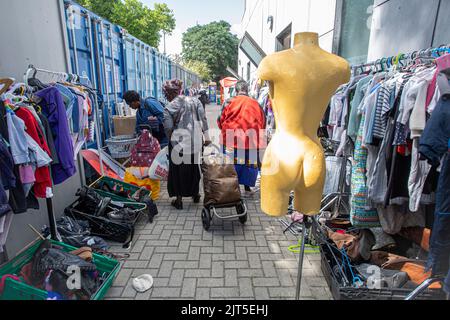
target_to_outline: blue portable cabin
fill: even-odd
[[[72,1],[65,0],[65,10],[67,26],[67,36],[72,68],[72,72],[81,75],[87,76],[91,81],[93,88],[97,90],[99,99],[100,109],[102,139],[106,141],[113,133],[112,116],[115,115],[116,104],[122,101],[123,94],[125,89],[122,30],[119,26],[115,25]]]
[[[156,78],[155,79],[156,67],[154,57],[155,49],[129,34],[125,33],[123,35],[124,49],[124,56],[126,75],[126,90],[135,90],[143,97],[158,97],[157,89],[155,84]]]

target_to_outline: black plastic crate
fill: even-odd
[[[321,268],[324,275],[335,300],[404,300],[413,290],[401,289],[374,289],[362,288],[344,287],[339,283],[337,275],[334,273],[333,268],[339,263],[330,251],[332,244],[325,244],[321,244]],[[445,300],[445,295],[443,291],[439,290],[432,290],[430,289],[421,294],[416,300]]]
[[[98,217],[88,213],[86,211],[78,200],[65,209],[65,214],[77,220],[87,221],[91,230],[91,235],[100,237],[112,241],[124,244],[125,248],[132,242],[135,231],[135,227],[142,213],[137,214],[135,221],[131,223],[120,223],[112,221],[104,217]]]

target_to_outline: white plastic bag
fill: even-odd
[[[160,151],[154,160],[149,170],[149,178],[155,180],[166,181],[168,180],[169,170],[169,153],[168,146]]]

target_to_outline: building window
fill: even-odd
[[[373,0],[338,0],[337,4],[338,10],[336,18],[336,25],[335,30],[340,30],[337,33],[337,38],[335,39],[337,47],[338,48],[333,51],[349,61],[350,63],[355,64],[366,62],[368,54],[369,44],[371,29],[371,18],[373,11]]]
[[[247,81],[250,81],[251,71],[250,73],[251,69],[251,64],[252,63],[248,62],[247,67]]]
[[[291,48],[292,32],[292,24],[291,24],[277,36],[276,41],[276,50],[277,52],[289,49]]]
[[[260,47],[254,39],[246,32],[239,45],[239,47],[242,51],[256,67],[257,67],[266,56],[266,54]]]

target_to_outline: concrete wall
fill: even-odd
[[[448,31],[450,27],[450,0],[429,0],[425,1],[421,0],[375,0],[369,49],[368,61],[372,61],[384,57],[396,55],[401,52],[406,53],[418,50],[450,43],[450,34]]]
[[[9,76],[21,81],[26,70],[29,64],[34,64],[36,67],[64,72],[67,72],[67,66],[64,34],[61,23],[61,15],[60,0],[0,0],[0,25],[3,31],[0,34],[1,43],[0,48],[0,74]]]
[[[336,0],[246,0],[246,11],[242,20],[242,32],[248,32],[266,53],[270,54],[276,51],[276,38],[282,32],[292,23],[292,41],[296,33],[301,32],[317,32],[320,36],[320,43],[323,49],[330,51],[332,50]],[[249,60],[241,50],[239,56],[240,63],[238,69],[240,75],[245,79],[247,74],[247,65]],[[274,16],[274,24],[273,31],[271,31],[267,22],[269,16]],[[255,75],[256,67],[251,63],[251,75]]]
[[[29,64],[32,64],[39,68],[64,72],[68,72],[68,66],[65,47],[65,31],[61,23],[61,16],[63,8],[62,1],[58,0],[0,0],[0,24],[2,32],[0,32],[0,77],[13,77],[22,83],[24,74]],[[41,211],[31,211],[26,214],[14,216],[13,222],[6,247],[8,256],[12,257],[27,244],[37,237],[28,226],[29,223],[39,230],[44,224],[48,224],[46,205],[45,201],[40,201]],[[55,213],[57,217],[61,216],[65,207],[74,201],[75,192],[82,185],[79,174],[54,189],[55,196],[53,200]]]

